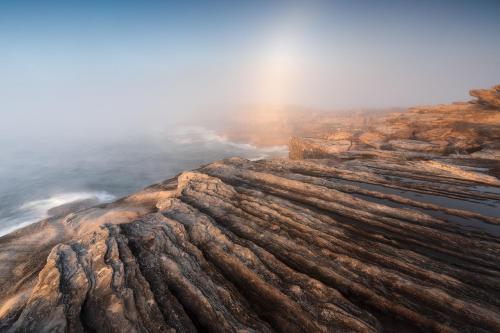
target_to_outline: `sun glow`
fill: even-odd
[[[269,53],[264,56],[258,67],[257,74],[257,94],[264,102],[274,104],[281,105],[287,103],[292,90],[297,82],[299,71],[298,58],[293,49],[285,45],[276,45],[271,49]]]
[[[306,18],[303,12],[295,12],[281,22],[278,22],[270,34],[267,40],[263,43],[257,55],[255,63],[255,81],[256,93],[261,102],[274,105],[283,105],[291,102],[295,90],[299,83],[305,62],[304,46],[302,41]]]

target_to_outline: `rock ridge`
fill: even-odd
[[[289,143],[289,156],[293,159],[334,157],[338,153],[343,153],[355,150],[375,150],[394,151],[409,154],[433,154],[444,155],[459,154],[467,156],[471,154],[478,158],[499,160],[500,150],[500,84],[488,89],[478,89],[470,91],[470,95],[476,99],[463,103],[456,103],[445,105],[413,107],[406,112],[398,112],[376,118],[367,124],[358,128],[339,128],[332,132],[318,133],[317,137],[304,138],[300,137],[293,137]]]
[[[365,131],[343,130],[320,137],[292,139],[289,158],[252,161],[238,158],[223,159],[182,174],[113,202],[68,213],[66,206],[57,215],[0,237],[0,332],[437,332],[500,332],[500,166],[496,156],[496,124],[489,123],[498,119],[498,86],[493,90],[471,92],[477,102],[415,109],[408,113],[391,116]],[[436,119],[444,113],[451,115],[441,127],[412,127],[425,119]],[[449,145],[465,147],[461,154],[448,154]],[[441,145],[438,141],[449,131],[458,134]],[[456,127],[457,118],[470,120]],[[470,133],[487,133],[481,139]]]
[[[500,278],[500,217],[494,209],[483,208],[500,203],[499,182],[495,176],[436,160],[338,159],[293,161],[285,159],[252,161],[234,158],[212,163],[169,180],[111,204],[85,210],[69,216],[49,219],[0,238],[0,252],[3,264],[0,277],[2,283],[0,315],[0,330],[8,332],[91,332],[192,332],[199,331],[222,332],[390,332],[410,331],[467,332],[500,332],[499,282]],[[385,172],[420,181],[409,190],[402,181],[386,176]],[[440,196],[444,200],[439,204],[418,199],[427,195]],[[457,208],[453,203],[473,201],[472,209]],[[379,187],[394,189],[394,193],[384,193]],[[406,196],[410,190],[419,196]]]

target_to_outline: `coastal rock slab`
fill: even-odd
[[[378,132],[372,131],[368,131],[370,132],[365,132],[361,134],[358,138],[359,142],[361,143],[377,149],[382,149],[385,145],[386,141],[386,137],[382,134]]]
[[[290,158],[252,161],[236,158],[216,161],[110,203],[87,208],[61,207],[54,216],[0,237],[0,332],[342,332],[500,332],[500,170],[497,153],[500,136],[500,112],[496,109],[497,87],[491,90],[472,93],[479,101],[419,108],[379,119],[363,130],[336,130],[333,135],[314,138],[291,138]]]
[[[426,153],[442,153],[446,150],[447,142],[429,142],[414,140],[406,140],[390,140],[388,143],[392,149],[397,149],[411,151],[421,152]]]
[[[488,159],[500,161],[500,150],[494,149],[485,149],[478,151],[471,154],[471,156],[476,157],[474,158]]]
[[[400,159],[395,153],[356,157],[349,151],[334,159],[314,160],[262,160],[254,162],[238,158],[217,161],[109,204],[46,220],[0,238],[0,283],[0,331],[12,332],[298,332],[410,332],[423,331],[446,332],[500,332],[500,297],[498,285],[500,278],[500,216],[494,207],[500,207],[500,181],[473,159]],[[426,201],[426,196],[440,197],[439,204]]]
[[[289,147],[289,156],[291,159],[324,158],[331,157],[339,153],[349,151],[352,147],[353,143],[349,140],[327,140],[311,138],[301,138],[295,137],[290,140]]]

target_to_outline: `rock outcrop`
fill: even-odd
[[[327,140],[312,138],[300,138],[294,137],[290,140],[289,147],[289,157],[292,159],[317,159],[330,157],[342,152],[348,152],[352,146],[352,142],[349,140]]]
[[[495,108],[500,109],[500,85],[496,85],[490,89],[478,89],[470,91],[470,95],[477,98],[477,103],[482,105],[488,108]]]
[[[218,161],[115,202],[35,224],[0,238],[1,265],[0,270],[0,330],[10,332],[192,332],[196,331],[315,332],[401,332],[424,331],[449,332],[500,332],[500,237],[500,182],[494,175],[483,172],[489,165],[475,165],[473,169],[471,159],[406,160],[387,156],[353,158],[352,154],[332,160],[296,161],[282,159],[253,162],[236,158]]]
[[[498,111],[491,109],[490,97],[481,97],[480,102],[415,110],[403,115],[391,116],[384,126],[375,126],[351,136],[345,132],[309,139],[293,139],[289,155],[294,158],[252,161],[236,158],[221,160],[184,173],[112,203],[87,208],[61,207],[55,216],[0,237],[0,332],[408,332],[500,332],[500,165],[495,156]],[[468,151],[476,143],[482,149],[469,155],[448,154],[444,150],[459,143]],[[431,120],[443,126],[432,126]]]
[[[265,146],[286,145],[291,136],[303,137],[330,136],[330,140],[350,140],[353,131],[370,123],[375,119],[392,112],[403,112],[403,108],[336,110],[324,110],[287,106],[278,107],[274,106],[252,106],[238,110],[234,110],[223,117],[214,117],[210,114],[210,119],[205,119],[204,123],[216,121],[214,126],[218,127],[223,136],[234,142],[250,143],[259,146]]]
[[[289,145],[291,158],[297,159],[304,158],[322,158],[335,156],[338,151],[330,153],[328,147],[342,147],[342,142],[348,138],[351,142],[349,150],[379,149],[447,155],[452,154],[468,154],[483,151],[475,155],[485,158],[497,159],[500,148],[500,86],[495,86],[490,89],[473,90],[469,93],[476,99],[466,103],[411,108],[406,112],[393,113],[376,119],[348,135],[346,128],[340,128],[330,133],[320,133],[317,137],[307,138],[293,138]],[[314,149],[311,148],[310,140],[314,140]]]

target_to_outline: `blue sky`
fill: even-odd
[[[57,131],[70,125],[84,130],[101,125],[103,130],[155,124],[220,109],[235,109],[242,104],[292,104],[328,109],[368,107],[406,106],[465,100],[469,88],[490,86],[500,82],[500,1],[166,1],[19,1],[1,0],[0,5],[0,114],[3,118],[0,128],[4,133],[36,132],[42,125]],[[122,124],[115,124],[118,116]]]

